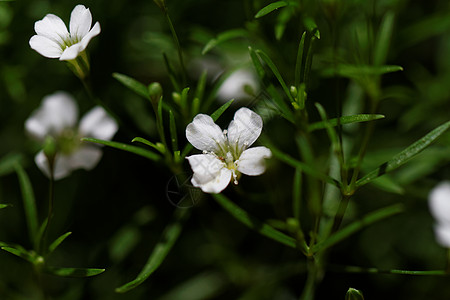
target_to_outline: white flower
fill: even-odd
[[[253,96],[245,91],[246,86],[255,93],[259,90],[259,83],[256,76],[255,72],[249,69],[242,68],[235,71],[229,75],[221,85],[217,93],[219,100],[227,101],[231,99],[240,100],[245,100],[250,98]]]
[[[450,181],[444,181],[439,184],[434,188],[432,190],[429,195],[429,206],[431,213],[436,220],[435,229],[436,238],[439,244],[445,247],[450,248]]]
[[[69,25],[70,33],[62,20],[57,16],[53,14],[48,14],[41,20],[36,22],[34,27],[37,34],[32,37],[29,42],[30,47],[45,57],[52,58],[58,58],[66,61],[75,59],[79,54],[85,50],[90,40],[99,34],[101,30],[97,21],[91,30],[92,16],[89,9],[82,5],[77,5],[72,11]]]
[[[219,193],[226,188],[232,179],[237,185],[240,173],[253,176],[260,175],[265,172],[265,158],[271,158],[271,151],[267,148],[263,146],[248,148],[254,143],[261,133],[263,122],[261,117],[249,109],[245,108],[241,108],[235,113],[234,118],[229,125],[227,130],[222,131],[219,126],[214,123],[213,119],[209,116],[204,114],[200,114],[195,117],[192,123],[188,124],[186,131],[186,136],[189,142],[196,148],[203,151],[203,154],[192,155],[187,158],[194,173],[191,183],[196,187],[200,187],[205,193]]]
[[[49,137],[53,138],[56,146],[56,154],[53,165],[53,171],[55,180],[68,176],[73,170],[81,168],[88,170],[94,168],[99,161],[102,155],[102,151],[97,147],[80,141],[81,137],[91,137],[106,140],[110,140],[114,135],[118,129],[116,121],[109,116],[104,109],[98,106],[86,113],[77,126],[78,116],[78,109],[75,101],[69,94],[62,92],[57,92],[45,97],[40,107],[32,113],[25,123],[25,127],[27,132],[39,141],[43,142]],[[50,178],[50,172],[49,163],[43,149],[35,156],[35,161],[40,170]]]

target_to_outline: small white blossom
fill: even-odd
[[[444,181],[439,184],[434,188],[432,190],[429,195],[429,205],[430,211],[436,221],[435,228],[435,233],[438,243],[445,247],[450,248],[450,181]]]
[[[36,34],[29,41],[30,47],[45,57],[50,58],[58,58],[63,61],[67,61],[75,59],[81,53],[85,50],[91,39],[99,34],[101,30],[97,21],[91,30],[92,16],[90,10],[82,5],[78,5],[72,10],[69,27],[70,33],[62,20],[57,16],[53,14],[47,14],[43,19],[36,22],[34,27]]]
[[[219,126],[215,124],[213,120],[210,116],[203,114],[197,115],[192,122],[186,127],[186,136],[189,142],[196,148],[203,151],[203,154],[192,155],[187,158],[194,173],[191,182],[196,187],[200,187],[205,193],[219,193],[226,188],[231,180],[237,185],[240,173],[253,176],[260,175],[265,172],[265,159],[271,157],[271,150],[263,146],[248,148],[254,143],[261,133],[263,122],[260,116],[247,108],[241,108],[235,113],[234,118],[229,125],[227,130],[222,131]]]
[[[114,135],[118,129],[116,121],[109,116],[104,109],[98,106],[86,113],[78,124],[78,109],[75,101],[69,94],[62,92],[57,92],[45,97],[40,107],[34,111],[30,117],[25,121],[25,128],[28,133],[38,141],[43,142],[49,137],[53,138],[56,146],[56,153],[53,164],[53,174],[55,180],[63,178],[69,175],[73,170],[81,168],[90,170],[96,166],[102,155],[101,149],[97,146],[81,142],[80,139],[84,137],[91,137],[106,140],[110,140]],[[50,165],[47,158],[42,149],[35,157],[35,161],[39,169],[50,178]]]

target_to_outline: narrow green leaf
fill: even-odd
[[[11,153],[2,157],[0,161],[0,176],[6,175],[10,173],[15,171],[15,165],[20,163],[23,158],[24,157],[20,154],[15,153]]]
[[[230,200],[225,196],[221,194],[212,194],[213,198],[226,210],[234,217],[245,225],[261,234],[285,245],[293,248],[297,248],[297,244],[295,239],[275,229],[269,225],[259,220],[245,211]]]
[[[442,125],[436,128],[401,152],[396,155],[388,161],[383,164],[360,179],[356,182],[356,186],[361,186],[365,184],[382,175],[394,170],[402,165],[422,151],[427,147],[434,141],[450,128],[450,120]]]
[[[37,234],[38,228],[38,218],[35,200],[33,189],[29,178],[27,174],[23,168],[20,164],[16,164],[15,169],[18,176],[20,186],[22,194],[23,201],[26,219],[29,235],[33,245],[36,243]]]
[[[337,118],[329,119],[328,122],[324,122],[324,121],[313,123],[308,126],[308,129],[310,132],[313,131],[326,128],[326,123],[328,123],[332,126],[336,126],[339,124],[341,125],[354,123],[365,122],[382,119],[386,117],[385,116],[380,114],[356,114],[358,115],[344,116]]]
[[[52,253],[67,237],[72,234],[72,232],[68,232],[64,234],[57,238],[54,242],[50,244],[48,250],[49,248],[49,253]]]
[[[133,281],[127,283],[115,289],[116,292],[120,293],[124,293],[135,288],[145,281],[161,264],[164,260],[170,251],[177,240],[181,232],[184,222],[188,216],[189,210],[185,209],[177,209],[174,214],[173,220],[165,229],[158,244],[156,245],[142,270]]]
[[[346,294],[345,299],[346,300],[364,300],[364,298],[362,292],[358,290],[353,288],[349,288]]]
[[[295,77],[294,81],[295,87],[299,87],[302,79],[303,79],[302,72],[303,68],[304,70],[303,63],[303,57],[305,50],[305,41],[307,33],[303,31],[303,33],[299,43],[297,54],[295,70]]]
[[[340,188],[341,185],[339,181],[321,172],[314,169],[307,164],[299,161],[284,153],[278,149],[266,142],[264,143],[268,146],[275,157],[293,167],[301,169],[304,172],[316,178]]]
[[[267,54],[266,54],[261,50],[255,50],[256,54],[258,54],[261,59],[266,63],[273,73],[278,80],[280,84],[286,95],[290,101],[290,102],[294,102],[294,100],[290,92],[290,91],[276,66]]]
[[[360,79],[361,76],[376,75],[381,75],[394,72],[403,71],[403,67],[396,65],[387,65],[379,66],[361,65],[340,64],[335,67],[325,70],[323,73],[324,76],[339,76],[347,78],[356,79]]]
[[[220,107],[210,115],[213,120],[215,121],[230,107],[234,100],[235,99],[231,99]]]
[[[167,70],[168,71],[169,79],[170,79],[175,91],[179,92],[180,90],[180,85],[177,78],[176,73],[173,66],[168,58],[166,53],[163,53],[164,62]]]
[[[0,209],[1,209],[11,206],[10,204],[0,204]]]
[[[353,222],[337,232],[333,234],[323,241],[317,244],[312,247],[312,252],[317,253],[348,238],[349,236],[366,227],[376,222],[399,213],[403,212],[404,208],[403,204],[397,204],[382,208],[368,214],[361,219]]]
[[[34,263],[35,259],[32,255],[21,246],[17,245],[9,245],[5,243],[1,242],[0,245],[0,249],[1,249],[19,257],[31,263]]]
[[[183,110],[186,109],[187,104],[188,100],[188,93],[190,89],[191,88],[187,87],[183,89],[181,95],[181,107]]]
[[[264,7],[257,12],[254,17],[257,18],[259,18],[264,16],[279,8],[287,6],[289,4],[285,1],[279,1],[272,3]]]
[[[149,96],[147,87],[143,84],[134,79],[133,78],[123,74],[117,73],[113,73],[112,76],[121,83],[137,94],[149,100]]]
[[[210,115],[213,120],[216,121],[229,107],[232,103],[233,103],[234,99],[231,99],[220,107]],[[189,142],[184,148],[181,154],[181,157],[184,158],[193,148],[193,147]]]
[[[251,59],[257,73],[261,80],[262,80],[265,78],[266,74],[263,66],[255,51],[250,47],[248,47]]]
[[[390,44],[391,44],[391,40],[394,24],[394,14],[391,10],[384,15],[384,16],[381,22],[378,33],[374,51],[374,58],[373,62],[375,66],[383,65],[386,61]]]
[[[170,121],[169,123],[171,139],[172,147],[172,151],[178,151],[178,139],[177,135],[176,128],[175,118],[173,113],[171,109],[169,112],[169,117]]]
[[[139,142],[151,147],[163,154],[165,153],[165,146],[160,143],[155,144],[141,137],[136,137],[131,141],[134,142]]]
[[[82,141],[84,141],[96,143],[105,145],[114,148],[130,152],[141,156],[149,159],[153,161],[159,161],[161,160],[161,156],[153,152],[146,150],[142,148],[122,143],[111,141],[101,140],[93,138],[82,138]]]
[[[204,55],[205,54],[218,45],[226,41],[237,38],[246,38],[248,35],[247,31],[239,28],[240,29],[233,29],[225,31],[220,34],[215,38],[211,39],[205,46],[202,51],[202,55]]]
[[[66,277],[81,278],[95,276],[104,272],[105,270],[106,269],[90,268],[74,268],[54,267],[45,267],[43,271],[48,274],[62,277]]]
[[[357,266],[345,266],[341,269],[347,273],[358,273],[381,274],[393,274],[402,275],[425,276],[450,276],[450,273],[444,270],[428,270],[424,271],[406,270],[400,270],[396,269],[388,270],[384,270],[376,268],[365,268]],[[333,269],[337,269],[336,267]]]

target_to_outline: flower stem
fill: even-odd
[[[48,210],[47,221],[44,228],[39,246],[39,252],[41,255],[45,255],[47,251],[47,245],[49,225],[51,221],[53,216],[54,200],[54,169],[55,155],[51,156],[53,157],[47,157],[49,168],[50,177],[49,180],[49,197]]]
[[[315,290],[317,283],[318,268],[315,259],[312,257],[310,257],[307,262],[307,277],[305,285],[299,299],[302,300],[310,300],[314,299]]]
[[[176,32],[171,19],[169,15],[167,10],[163,10],[168,23],[175,45],[177,49],[179,61],[182,71],[182,86],[185,86],[187,78],[187,73],[186,68],[184,62],[183,55],[180,43]]]

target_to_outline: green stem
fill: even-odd
[[[317,278],[318,270],[315,259],[311,256],[308,260],[307,265],[307,272],[308,270],[306,282],[300,297],[299,299],[302,300],[310,300],[314,299],[315,290],[317,282]]]
[[[168,23],[174,41],[177,49],[179,61],[180,65],[182,69],[182,86],[185,86],[187,77],[187,73],[186,68],[184,62],[183,55],[180,43],[176,32],[171,19],[169,15],[167,10],[163,10]]]
[[[46,254],[47,250],[47,245],[49,225],[51,222],[53,216],[54,202],[54,171],[55,155],[51,156],[53,157],[47,157],[50,175],[49,182],[49,197],[48,210],[47,221],[44,228],[41,240],[39,244],[39,254],[44,255]]]

